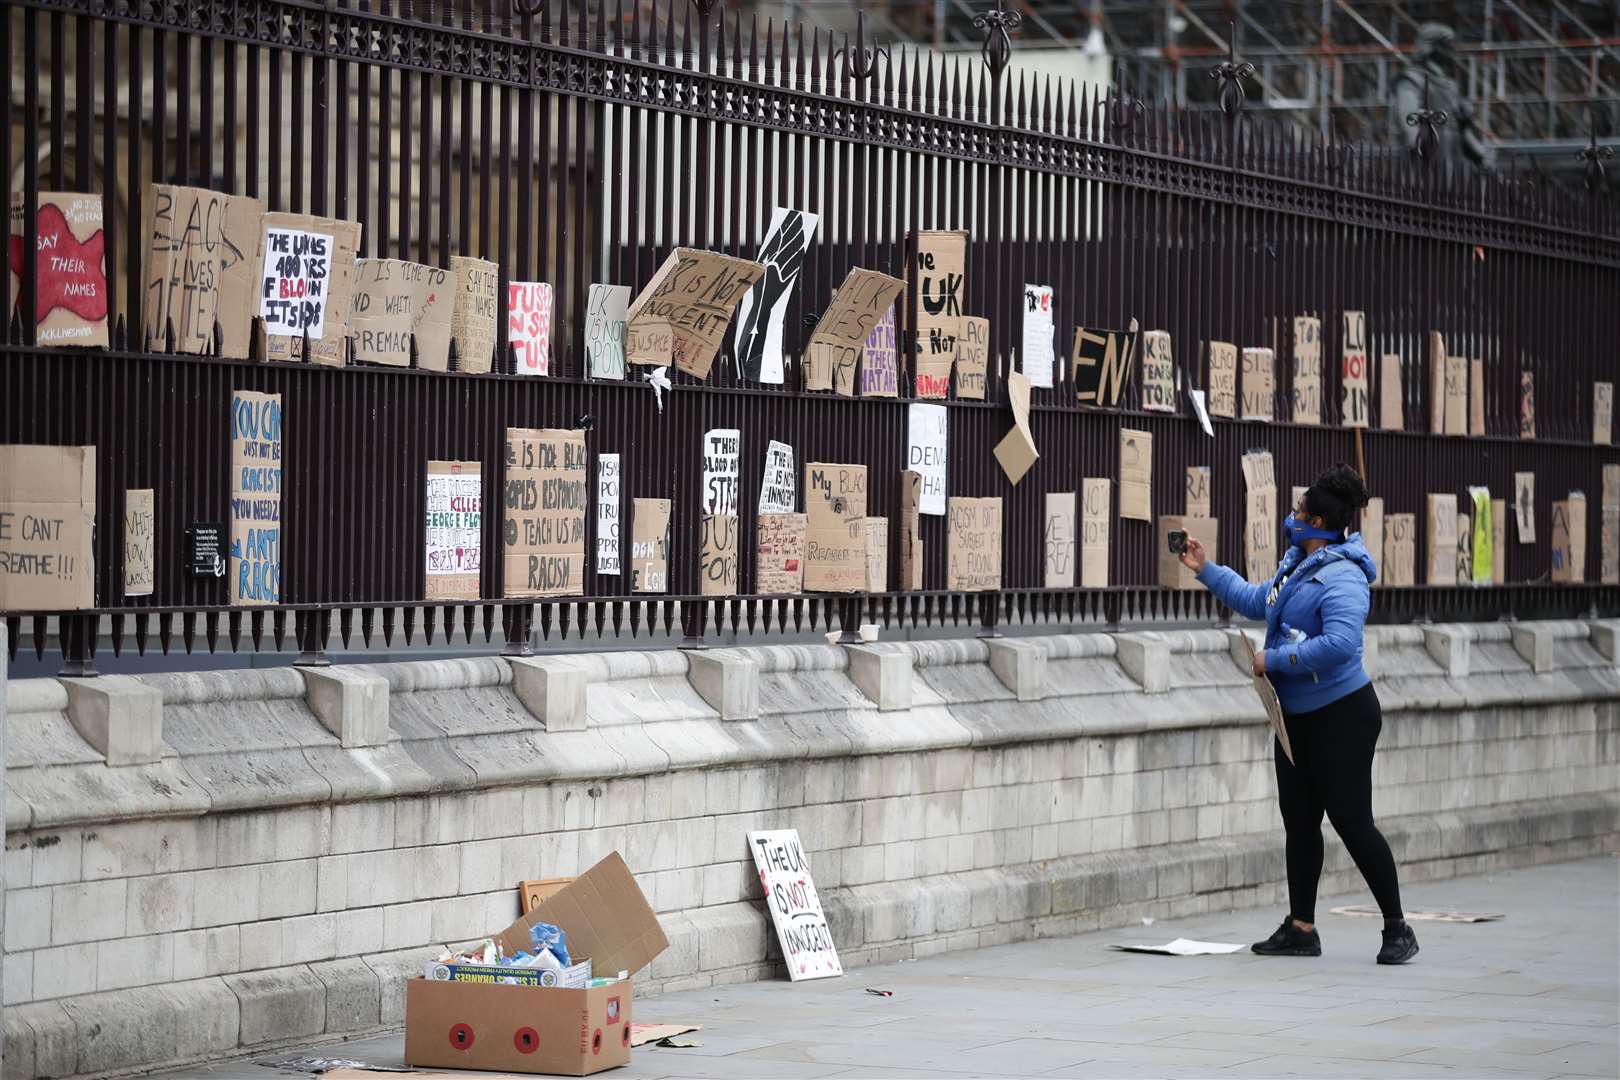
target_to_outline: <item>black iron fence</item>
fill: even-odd
[[[1158,588],[1156,529],[1114,517],[1107,589],[1045,589],[1041,538],[1045,494],[1078,491],[1084,476],[1117,477],[1121,425],[1154,433],[1153,516],[1182,513],[1186,466],[1210,465],[1221,552],[1231,561],[1242,553],[1244,449],[1271,448],[1282,498],[1333,461],[1360,463],[1388,513],[1416,513],[1421,584],[1425,495],[1482,484],[1511,499],[1513,472],[1533,469],[1543,530],[1553,501],[1578,488],[1589,495],[1587,585],[1551,584],[1549,543],[1508,544],[1505,585],[1375,589],[1375,616],[1387,620],[1620,611],[1620,588],[1598,581],[1600,467],[1620,456],[1593,443],[1593,384],[1620,374],[1620,214],[1611,202],[1516,174],[1478,175],[1349,145],[1308,143],[1253,116],[1167,113],[1066,82],[992,70],[978,57],[901,54],[741,17],[715,4],[321,3],[292,0],[8,0],[0,24],[11,73],[1,110],[0,194],[22,198],[23,250],[31,250],[38,191],[102,192],[113,343],[105,351],[37,347],[31,321],[13,317],[0,350],[0,442],[97,445],[96,608],[58,619],[68,668],[89,669],[101,627],[114,647],[321,648],[331,635],[492,638],[525,649],[533,633],[699,638],[721,624],[742,632],[885,626],[1217,618],[1207,594]],[[908,377],[894,400],[806,392],[795,364],[782,387],[746,381],[724,361],[706,383],[678,374],[660,406],[647,382],[590,378],[582,340],[589,283],[644,284],[676,245],[752,257],[776,205],[821,215],[787,319],[787,352],[796,352],[850,266],[904,275],[909,239],[919,228],[968,231],[965,310],[991,320],[987,401],[949,401],[949,493],[1004,496],[1003,590],[989,595],[945,592],[945,522],[924,516],[925,590],[841,596],[753,596],[752,523],[744,513],[738,598],[698,598],[700,440],[713,427],[741,430],[743,505],[758,488],[767,439],[792,443],[798,460],[868,464],[870,514],[895,517],[907,438]],[[490,258],[506,279],[551,281],[557,295],[550,377],[445,372],[242,361],[165,352],[165,328],[141,325],[142,225],[150,182],[195,184],[362,224],[361,254],[447,266],[452,254]],[[485,506],[497,507],[505,427],[574,427],[585,416],[591,454],[620,453],[623,496],[673,499],[670,593],[631,598],[628,578],[586,574],[581,598],[505,600],[500,559],[485,556],[480,601],[423,601],[424,466],[429,459],[483,461]],[[1060,359],[1076,326],[1161,328],[1171,334],[1182,388],[1208,385],[1207,341],[1278,347],[1274,423],[1217,420],[1206,437],[1182,393],[1174,414],[1141,411],[1133,389],[1118,411],[1077,405],[1069,365],[1033,397],[1039,464],[1014,487],[989,453],[1011,424],[1004,379],[1018,345],[1023,283],[1053,285]],[[231,609],[224,581],[187,575],[181,537],[192,522],[225,520],[229,493],[228,402],[239,388],[285,395],[281,605]],[[1485,436],[1428,435],[1428,332],[1484,364]],[[1374,429],[1339,427],[1340,315],[1367,313]],[[155,592],[126,598],[121,570],[123,497],[132,487],[156,490]],[[1322,318],[1322,424],[1291,423],[1289,325],[1301,313]],[[1380,431],[1377,356],[1400,352],[1406,432]],[[10,612],[11,642],[43,649],[51,631],[44,613]],[[23,258],[0,308],[34,310],[34,266]],[[1519,438],[1520,372],[1535,376],[1537,438]],[[482,550],[500,552],[500,514],[485,514]]]

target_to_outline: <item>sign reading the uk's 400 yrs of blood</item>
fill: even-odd
[[[748,832],[747,838],[791,980],[795,981],[841,976],[843,971],[812,877],[809,861],[796,829]]]

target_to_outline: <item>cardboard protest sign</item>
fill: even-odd
[[[598,470],[596,508],[596,572],[601,575],[621,576],[621,529],[620,454],[613,453],[597,455]]]
[[[734,596],[737,592],[739,530],[738,517],[733,514],[703,514],[701,521],[701,534],[699,572],[701,594],[705,596]]]
[[[1385,564],[1379,575],[1382,584],[1393,587],[1407,587],[1415,585],[1415,515],[1410,513],[1386,514],[1385,521],[1384,544]]]
[[[1117,409],[1125,390],[1134,379],[1136,352],[1140,335],[1134,318],[1127,330],[1116,330],[1077,328],[1074,336],[1072,365],[1078,403]]]
[[[1169,550],[1169,534],[1173,531],[1183,531],[1203,544],[1208,560],[1218,563],[1218,522],[1215,518],[1186,515],[1169,515],[1159,518],[1158,543],[1158,583],[1161,587],[1181,590],[1201,588],[1194,572],[1185,566],[1177,555]]]
[[[1491,499],[1491,568],[1492,581],[1497,584],[1506,583],[1505,562],[1506,501],[1502,499]]]
[[[1472,524],[1470,515],[1459,512],[1456,517],[1457,554],[1456,569],[1456,585],[1473,585],[1473,561]]]
[[[1443,434],[1447,431],[1445,422],[1447,393],[1446,388],[1447,355],[1443,336],[1437,331],[1430,331],[1428,339],[1429,371],[1429,391],[1430,433]]]
[[[154,591],[155,495],[153,489],[128,489],[125,493],[124,520],[124,554],[123,593],[125,597],[150,596]]]
[[[1043,530],[1043,583],[1046,588],[1069,588],[1074,586],[1077,549],[1075,526],[1077,497],[1073,492],[1046,494]]]
[[[1210,517],[1211,495],[1211,470],[1209,466],[1189,466],[1186,470],[1186,484],[1185,515],[1192,517]]]
[[[875,593],[888,591],[887,557],[888,553],[888,522],[886,518],[868,516],[864,521],[866,564],[865,591]]]
[[[1007,379],[1009,401],[1014,417],[1014,426],[993,449],[993,454],[1011,483],[1016,485],[1040,457],[1029,425],[1030,381],[1020,372],[1010,372]]]
[[[631,584],[633,593],[666,593],[668,589],[669,528],[672,508],[670,499],[635,498],[633,502],[631,562]]]
[[[428,461],[426,478],[425,569],[424,598],[430,600],[453,599],[478,599],[481,593],[482,491],[481,463],[476,461]]]
[[[1473,436],[1482,436],[1486,435],[1484,391],[1484,375],[1483,360],[1479,358],[1469,359],[1469,433]]]
[[[1602,484],[1600,510],[1600,582],[1606,584],[1620,583],[1620,464],[1605,464],[1602,469]]]
[[[864,465],[809,462],[805,467],[805,501],[807,516],[806,562],[804,586],[806,592],[857,592],[864,588],[866,567],[864,520],[866,516],[867,471]]]
[[[1531,472],[1514,472],[1514,499],[1518,544],[1534,543],[1536,539],[1535,520],[1535,474]]]
[[[956,392],[959,399],[984,400],[986,391],[989,349],[990,345],[990,324],[988,318],[976,316],[965,316],[962,320],[962,331],[955,360]]]
[[[922,231],[915,234],[914,264],[909,279],[913,290],[912,305],[916,321],[909,334],[915,357],[915,393],[918,398],[943,398],[948,396],[951,372],[963,331],[962,327],[967,233],[958,231]]]
[[[1151,505],[1152,459],[1153,436],[1150,432],[1120,428],[1120,517],[1148,522],[1152,522]]]
[[[1151,411],[1176,412],[1176,381],[1171,338],[1168,332],[1155,330],[1143,333],[1142,368],[1143,375],[1141,404],[1143,409]]]
[[[831,368],[833,390],[845,396],[852,396],[855,389],[856,367],[868,340],[903,291],[904,283],[897,279],[875,271],[851,267],[832,301],[819,320],[808,342],[806,354],[814,354],[818,369]]]
[[[705,514],[716,515],[736,515],[739,503],[740,431],[736,429],[714,429],[705,433],[703,444],[703,469],[700,511]]]
[[[633,365],[656,366],[661,370],[669,364],[674,348],[674,330],[668,322],[648,315],[635,324],[626,323],[625,338],[625,352],[627,364]],[[830,380],[825,388],[807,385],[807,389],[830,388]],[[648,382],[653,382],[654,373],[647,376]]]
[[[1450,586],[1457,584],[1458,531],[1457,526],[1457,497],[1452,494],[1431,493],[1427,496],[1426,559],[1426,584]]]
[[[767,446],[758,509],[758,514],[779,513],[792,513],[796,508],[796,479],[793,446],[772,439]]]
[[[253,316],[257,308],[261,206],[258,200],[196,188],[154,184],[148,187],[144,204],[144,238],[142,323],[149,348],[162,349],[172,328],[175,352],[197,355],[214,351],[217,325],[220,356],[241,360],[249,357]]]
[[[265,328],[266,359],[312,362],[329,366],[343,366],[356,277],[356,255],[361,239],[360,223],[293,213],[265,213],[259,243],[262,260],[259,287],[258,313]],[[304,355],[304,340],[309,342],[310,355]]]
[[[1271,348],[1251,347],[1242,350],[1241,418],[1247,420],[1273,420],[1274,380],[1274,352]]]
[[[106,347],[109,343],[107,322],[108,298],[104,250],[103,205],[101,195],[51,192],[39,192],[36,196],[34,269],[36,288],[35,311],[19,313],[24,320],[34,323],[36,345]],[[26,239],[26,194],[16,190],[11,195],[8,254],[11,293],[19,310],[23,302],[21,276],[27,264],[24,251]]]
[[[1277,491],[1273,458],[1270,450],[1251,450],[1243,454],[1241,462],[1245,483],[1245,506],[1244,541],[1246,580],[1252,584],[1269,581],[1275,574],[1278,564]]]
[[[948,412],[945,406],[926,403],[914,403],[908,406],[908,433],[907,470],[918,473],[922,479],[919,513],[942,517],[945,513],[948,444],[947,436]]]
[[[1583,493],[1573,490],[1565,500],[1555,500],[1552,505],[1552,559],[1551,580],[1560,583],[1581,583],[1585,581],[1586,537],[1586,501]]]
[[[905,591],[917,591],[923,589],[923,542],[920,532],[920,507],[923,478],[920,473],[908,470],[901,473],[900,496],[899,560],[900,590]]]
[[[1290,415],[1295,424],[1321,424],[1322,372],[1322,345],[1321,320],[1313,316],[1298,316],[1293,319],[1294,327],[1294,376],[1291,397],[1292,408]],[[1270,398],[1268,394],[1263,416],[1246,408],[1245,418],[1270,418]],[[1245,397],[1249,394],[1246,368],[1245,373]],[[1350,314],[1346,313],[1347,329]]]
[[[1289,500],[1287,508],[1291,511],[1299,506],[1305,493],[1308,489],[1308,485],[1295,485],[1291,487]]]
[[[1111,482],[1106,478],[1083,478],[1081,490],[1081,585],[1085,588],[1104,588],[1108,587],[1109,571]]]
[[[282,568],[281,504],[283,491],[283,416],[281,395],[239,390],[233,391],[230,408],[231,465],[229,557],[229,598],[232,605],[266,605],[280,603]]]
[[[694,248],[676,248],[627,309],[628,361],[632,364],[664,366],[673,363],[679,370],[700,379],[706,379],[737,305],[752,287],[766,276],[762,264]],[[654,353],[648,346],[663,340],[663,324],[668,326],[668,350]],[[644,326],[649,333],[647,339],[637,336]],[[756,324],[751,333],[760,334],[765,330]]]
[[[1341,379],[1341,423],[1344,427],[1365,428],[1370,426],[1370,403],[1367,338],[1365,312],[1347,310],[1344,314],[1344,344]]]
[[[756,591],[763,595],[779,595],[794,594],[802,592],[807,528],[807,515],[800,513],[764,513],[759,516],[756,557]]]
[[[426,370],[447,370],[450,326],[456,283],[449,272],[430,266],[396,259],[359,259],[356,263],[356,281],[352,296],[349,326],[355,362],[407,367],[411,364],[413,334],[418,365]]]
[[[1468,435],[1468,403],[1469,363],[1467,357],[1449,355],[1445,357],[1444,408],[1445,435]]]
[[[750,380],[776,385],[784,383],[783,325],[794,288],[819,221],[819,215],[789,208],[775,207],[755,264],[762,269],[738,301],[723,301],[728,316],[734,303],[736,310],[735,352],[739,375]],[[699,377],[706,377],[709,361],[693,362],[703,370]]]
[[[1002,502],[1000,498],[972,498],[950,497],[947,510],[948,542],[948,567],[947,588],[952,591],[994,591],[1001,588]]]
[[[1609,445],[1612,441],[1613,406],[1614,401],[1613,382],[1594,382],[1594,443],[1600,445]]]
[[[630,297],[629,286],[605,284],[591,284],[588,290],[585,339],[589,375],[593,378],[625,379],[625,347],[626,315]]]
[[[74,610],[95,607],[94,539],[96,502],[96,446],[0,445],[0,611],[14,612]]]
[[[1209,393],[1208,414],[1230,419],[1236,416],[1237,390],[1238,350],[1234,344],[1212,340],[1209,344]]]
[[[1469,583],[1476,586],[1487,586],[1493,584],[1492,571],[1495,562],[1492,545],[1494,533],[1492,514],[1492,502],[1488,488],[1480,486],[1469,486],[1468,493],[1472,511],[1470,517],[1472,534],[1468,541],[1471,551],[1471,579]]]
[[[859,382],[859,395],[865,397],[896,397],[898,393],[899,372],[898,349],[898,333],[895,305],[891,304],[882,314],[869,333],[863,346]]]
[[[1033,387],[1049,388],[1053,387],[1054,334],[1053,292],[1051,286],[1026,283],[1023,288],[1023,315],[1020,357],[1022,372]]]
[[[1536,439],[1536,421],[1533,371],[1522,371],[1520,385],[1519,435],[1521,439]]]
[[[1402,370],[1402,360],[1400,354],[1386,352],[1382,357],[1379,381],[1380,401],[1380,427],[1384,430],[1404,430],[1404,416]]]
[[[1364,545],[1376,568],[1376,576],[1373,585],[1386,584],[1385,580],[1387,572],[1384,562],[1384,500],[1380,497],[1371,497],[1362,509],[1358,530]]]
[[[748,832],[747,840],[791,981],[841,976],[843,971],[812,876],[810,862],[796,829]]]
[[[458,281],[452,313],[451,334],[456,346],[459,372],[487,373],[492,370],[498,315],[499,268],[496,263],[468,256],[451,256],[450,269]]]
[[[531,376],[546,376],[550,374],[551,350],[551,332],[553,313],[553,291],[550,284],[542,282],[513,282],[508,282],[507,323],[507,340],[515,358],[514,374]]]
[[[504,546],[504,596],[513,597],[578,595],[582,592],[585,557],[585,515],[588,505],[587,452],[583,430],[506,428],[505,451],[503,542]]]

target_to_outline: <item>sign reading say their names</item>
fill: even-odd
[[[792,981],[841,976],[843,971],[813,880],[810,863],[796,830],[749,831],[747,838],[781,949]]]

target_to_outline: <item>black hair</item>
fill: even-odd
[[[1321,472],[1305,493],[1306,510],[1312,516],[1321,516],[1328,531],[1338,532],[1347,529],[1354,519],[1356,511],[1367,504],[1369,496],[1361,476],[1347,464],[1339,463]]]

